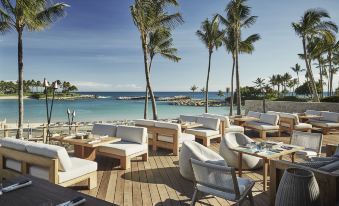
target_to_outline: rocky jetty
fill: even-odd
[[[205,101],[203,100],[196,100],[189,99],[185,100],[181,100],[173,101],[169,103],[170,105],[185,106],[196,106],[200,107],[205,106]],[[209,100],[209,106],[212,107],[219,107],[224,106],[226,105],[225,101],[219,100]]]

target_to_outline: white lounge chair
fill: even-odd
[[[201,117],[197,117],[197,123],[201,124],[204,126],[188,129],[186,130],[186,134],[187,133],[194,135],[196,139],[200,139],[203,141],[203,145],[205,146],[209,146],[210,144],[210,140],[212,139],[216,139],[220,142],[221,133],[220,128],[220,119]]]
[[[220,120],[222,132],[223,136],[224,135],[227,133],[235,132],[244,133],[244,128],[242,126],[234,125],[231,124],[228,116],[219,115],[207,113],[205,113],[204,112],[203,117],[214,118],[216,118]]]
[[[279,113],[279,119],[280,131],[286,131],[290,133],[292,136],[292,132],[296,130],[297,131],[302,131],[311,132],[312,128],[312,125],[307,123],[303,123],[299,121],[299,118],[297,114],[283,113]]]
[[[269,132],[279,132],[280,127],[279,126],[278,124],[279,120],[279,116],[275,114],[270,114],[262,113],[258,121],[249,121],[244,124],[244,127],[247,128],[257,131],[258,131],[261,138],[266,139],[266,133]]]
[[[323,133],[323,134],[327,134],[332,130],[339,130],[339,113],[331,112],[321,112],[321,118],[319,119],[311,119],[307,122],[310,124],[314,127],[321,128]]]

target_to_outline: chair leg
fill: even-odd
[[[190,206],[194,206],[195,204],[198,191],[196,188],[193,194]]]
[[[252,191],[250,191],[248,195],[250,203],[250,206],[254,206],[254,203]]]
[[[131,161],[130,157],[121,157],[120,161],[120,165],[122,170],[125,170],[130,168],[130,161]]]
[[[210,145],[210,139],[206,137],[203,137],[203,145],[207,147],[211,146]]]
[[[148,161],[148,153],[146,153],[142,155],[142,161]]]

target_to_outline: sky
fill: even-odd
[[[67,16],[41,32],[24,32],[24,79],[42,80],[46,77],[50,81],[59,79],[71,82],[78,86],[80,91],[143,91],[145,87],[145,78],[141,45],[138,32],[131,19],[129,7],[133,2],[132,0],[63,0],[72,7],[67,8]],[[305,10],[312,8],[324,8],[331,14],[331,20],[339,24],[339,0],[248,0],[249,4],[252,8],[252,15],[259,16],[256,24],[244,31],[244,37],[256,33],[260,34],[261,40],[255,44],[255,50],[252,55],[240,55],[240,78],[242,86],[253,85],[253,81],[259,77],[266,79],[273,74],[289,72],[296,77],[290,68],[298,62],[305,69],[305,63],[298,58],[297,54],[302,52],[301,40],[296,36],[291,26],[291,22],[298,21]],[[173,33],[174,43],[182,60],[178,63],[171,62],[158,56],[155,57],[151,77],[151,83],[155,91],[187,91],[194,84],[200,88],[204,87],[206,81],[208,61],[208,51],[194,33],[200,28],[201,22],[217,13],[224,14],[224,9],[229,0],[179,0],[180,6],[174,9],[182,13],[185,23],[177,27]],[[13,32],[0,37],[0,80],[17,80],[17,34]],[[230,56],[223,47],[213,53],[212,60],[210,82],[210,91],[224,90],[230,85],[232,61]],[[339,78],[337,73],[333,86],[338,87]],[[316,79],[320,76],[315,74]]]

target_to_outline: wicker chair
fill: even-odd
[[[291,138],[290,143],[290,144],[304,147],[306,148],[302,151],[295,152],[297,153],[295,154],[300,155],[307,159],[307,158],[316,157],[320,156],[321,152],[321,151],[323,136],[321,133],[314,133],[304,132],[294,131]]]

